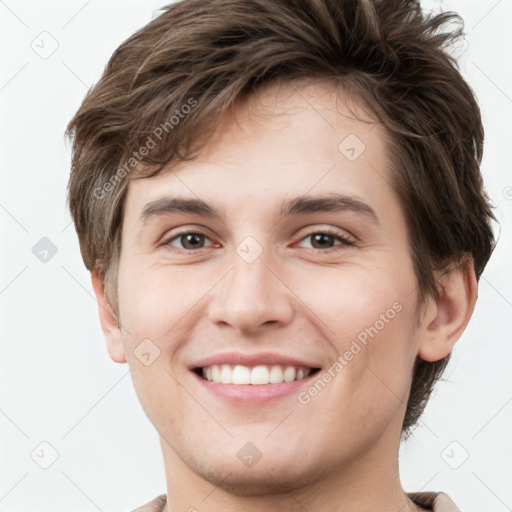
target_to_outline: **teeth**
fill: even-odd
[[[231,382],[234,382],[238,384],[251,384],[251,370],[245,366],[236,365],[233,370]]]
[[[221,379],[221,383],[226,384],[228,384],[232,382],[232,374],[233,372],[230,366],[226,365],[222,365],[220,375]]]
[[[290,382],[296,379],[296,371],[294,367],[287,367],[283,375],[285,383],[286,382]]]
[[[215,382],[220,383],[221,381],[221,374],[219,366],[215,365],[213,366],[212,367],[212,381]]]
[[[279,383],[283,382],[283,371],[281,367],[279,366],[272,366],[269,373],[269,382],[272,383]]]
[[[308,368],[297,368],[290,366],[285,367],[278,365],[269,366],[259,365],[251,368],[241,365],[230,365],[224,364],[202,368],[202,374],[203,378],[216,383],[243,385],[259,385],[289,382],[296,380],[300,380],[310,375],[312,369]]]
[[[251,384],[256,385],[269,384],[269,369],[265,366],[257,366],[252,369],[251,374]],[[237,382],[233,380],[232,383],[237,384]]]

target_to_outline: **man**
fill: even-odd
[[[114,362],[128,363],[141,404],[160,437],[167,479],[166,492],[137,511],[380,511],[459,510],[444,493],[406,493],[399,482],[398,461],[399,440],[415,425],[475,307],[478,280],[493,250],[492,213],[479,171],[483,145],[483,129],[476,99],[442,46],[459,36],[461,31],[442,33],[438,29],[457,15],[445,13],[426,19],[417,2],[394,0],[384,2],[328,0],[185,0],[169,6],[164,13],[122,44],[114,53],[99,83],[90,91],[67,129],[74,142],[69,198],[84,261],[91,274],[108,351]]]

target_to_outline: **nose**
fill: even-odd
[[[290,323],[294,316],[293,295],[289,288],[290,284],[286,282],[286,276],[281,277],[275,269],[268,266],[264,252],[254,261],[250,263],[246,261],[237,254],[234,255],[232,269],[216,288],[217,292],[209,305],[209,318],[212,323],[223,325],[228,325],[235,329],[238,334],[246,333],[253,333],[271,326],[278,327]]]

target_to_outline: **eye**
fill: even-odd
[[[301,238],[301,242],[309,238],[312,242],[312,249],[318,249],[322,252],[329,252],[339,250],[346,246],[352,246],[356,243],[349,239],[339,232],[329,228],[312,232]],[[205,242],[210,240],[205,234],[193,231],[184,231],[176,233],[161,245],[173,247],[189,252],[209,247],[216,245],[212,243],[205,245]],[[336,239],[342,243],[337,244],[333,244]],[[176,241],[182,246],[175,246]]]
[[[351,246],[355,245],[355,242],[349,239],[336,230],[328,229],[322,229],[324,230],[312,232],[305,236],[301,240],[311,239],[312,249],[319,249],[323,252],[329,252],[338,250],[344,246]],[[333,245],[334,239],[341,241],[341,244]]]
[[[165,242],[164,241],[163,245],[168,245],[174,247],[173,241],[177,240],[181,245],[178,249],[183,249],[189,251],[196,249],[201,249],[205,247],[204,242],[209,239],[206,235],[198,232],[190,231],[184,231],[179,233],[175,234]]]

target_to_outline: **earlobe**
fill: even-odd
[[[121,331],[118,325],[117,317],[105,295],[104,283],[98,271],[94,269],[91,273],[91,278],[98,305],[100,322],[107,346],[108,353],[113,361],[119,363],[126,363],[127,361],[123,344],[122,339]]]
[[[444,358],[449,354],[465,329],[473,313],[478,293],[477,283],[472,262],[439,277],[438,281],[443,289],[440,298],[436,301],[432,299],[426,310],[420,330],[420,340],[418,356],[422,359],[428,361],[436,361]]]

